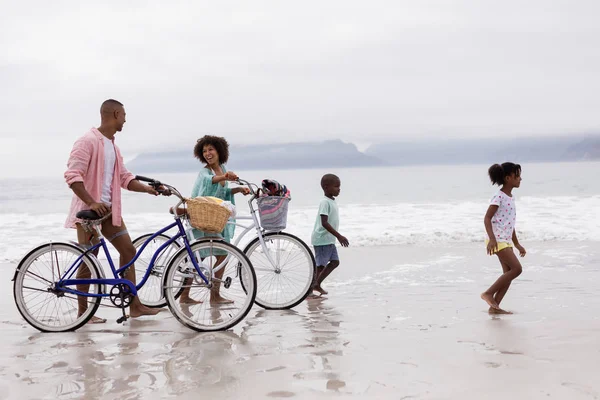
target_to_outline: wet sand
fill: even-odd
[[[336,398],[367,399],[598,399],[600,392],[596,369],[600,354],[600,298],[597,292],[600,275],[600,251],[597,243],[528,242],[523,275],[514,283],[502,305],[516,314],[491,317],[479,294],[501,273],[497,260],[485,255],[482,243],[441,246],[405,246],[340,249],[341,265],[324,285],[331,293],[325,298],[307,301],[291,311],[266,311],[255,306],[246,319],[231,331],[200,334],[183,327],[167,312],[117,325],[118,310],[101,308],[96,315],[110,319],[105,325],[88,325],[75,333],[41,334],[24,322],[13,304],[11,275],[15,265],[1,265],[6,274],[0,301],[0,319],[3,339],[0,348],[0,399],[129,399],[174,398],[262,399],[277,398],[307,399]]]

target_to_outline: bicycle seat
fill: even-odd
[[[77,218],[84,220],[97,220],[102,218],[94,211],[92,210],[81,210],[83,211],[79,211],[76,215],[76,219]]]

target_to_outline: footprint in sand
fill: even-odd
[[[579,392],[587,395],[592,396],[593,399],[599,399],[600,395],[595,391],[591,388],[577,383],[569,382],[563,382],[561,385],[575,390]]]
[[[267,394],[268,397],[281,398],[287,398],[294,397],[295,395],[295,393],[287,391],[275,391]]]

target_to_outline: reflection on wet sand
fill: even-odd
[[[480,250],[479,244],[460,247],[428,248],[425,255],[417,248],[388,248],[347,250],[354,255],[331,283],[330,297],[305,301],[292,310],[265,310],[255,306],[244,320],[230,332],[197,333],[180,324],[167,311],[156,316],[131,320],[122,326],[115,323],[119,310],[101,309],[107,324],[87,325],[77,333],[37,334],[16,312],[10,291],[0,292],[0,322],[4,338],[0,353],[0,399],[135,399],[176,398],[180,400],[204,398],[227,399],[333,399],[462,398],[466,399],[545,398],[583,399],[600,397],[592,354],[599,352],[600,320],[589,311],[600,309],[599,297],[593,295],[598,273],[596,247],[588,246],[577,273],[550,274],[545,266],[559,265],[554,258],[548,258],[543,251],[531,253],[529,263],[535,267],[527,271],[528,280],[517,283],[509,300],[519,312],[509,316],[490,316],[480,303],[477,289],[494,271],[480,268],[487,260],[485,253],[471,261],[464,255]],[[558,295],[556,288],[578,288]],[[218,319],[217,313],[205,317]]]
[[[39,398],[100,398],[141,399],[161,391],[175,395],[184,394],[199,388],[210,387],[219,391],[236,387],[237,380],[233,367],[236,363],[238,349],[243,349],[246,341],[243,337],[232,332],[199,333],[145,332],[100,330],[51,336],[58,342],[41,351],[42,346],[49,343],[51,338],[48,334],[35,334],[20,344],[20,350],[16,356],[27,368],[19,368],[23,374],[16,374],[21,382],[35,385],[40,387]],[[129,329],[148,329],[154,326],[158,321],[134,321]]]
[[[333,307],[329,306],[325,297],[319,297],[307,300],[308,312],[305,325],[309,330],[311,334],[309,341],[314,349],[311,353],[314,357],[314,366],[315,372],[306,374],[301,379],[305,379],[310,375],[326,380],[324,389],[338,392],[346,386],[346,383],[340,379],[339,372],[340,357],[343,356],[342,346],[343,342],[340,338],[340,325],[342,318],[339,312]]]
[[[236,363],[237,357],[236,350],[245,346],[246,340],[241,336],[232,332],[215,332],[211,333],[190,335],[176,341],[170,346],[170,350],[164,355],[163,372],[166,379],[166,386],[170,394],[183,394],[197,389],[209,387],[215,389],[227,391],[238,386],[238,378],[233,367]]]

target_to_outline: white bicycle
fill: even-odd
[[[295,307],[307,297],[311,290],[316,268],[314,257],[308,245],[299,238],[282,230],[285,225],[285,215],[283,215],[284,223],[277,226],[270,226],[266,222],[268,218],[262,211],[259,203],[269,197],[260,197],[258,185],[239,179],[237,183],[249,187],[251,192],[249,203],[250,215],[237,217],[227,223],[243,229],[232,245],[237,247],[245,236],[253,230],[257,236],[250,241],[243,251],[253,265],[257,281],[256,304],[266,309],[287,309]],[[173,241],[155,258],[154,265],[146,284],[137,292],[141,302],[148,307],[163,307],[166,303],[163,294],[163,272],[173,256],[183,244],[178,241]],[[150,234],[145,234],[132,241],[136,249],[148,242],[145,248],[135,264],[136,271],[145,272],[156,250],[171,239],[166,235],[155,236],[149,243]],[[187,235],[191,238],[191,226],[187,223]],[[287,212],[287,205],[283,212]],[[261,215],[263,220],[261,226]]]

